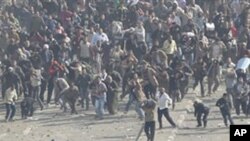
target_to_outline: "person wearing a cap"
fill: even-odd
[[[158,116],[159,128],[162,129],[162,116],[164,115],[167,120],[171,125],[172,127],[176,127],[176,125],[169,113],[169,108],[172,104],[172,100],[167,93],[166,93],[164,88],[160,88],[159,91],[159,92],[156,96],[157,101],[158,105]]]
[[[225,126],[228,126],[228,119],[230,123],[230,125],[233,125],[234,123],[231,116],[231,105],[228,99],[228,96],[225,92],[222,97],[218,100],[217,99],[216,106],[220,108],[220,111],[222,115],[224,122]]]
[[[201,127],[202,125],[202,124],[201,117],[203,121],[203,125],[205,129],[207,125],[207,118],[209,114],[209,107],[204,104],[201,100],[197,99],[196,99],[193,104],[194,108],[194,115],[197,119],[196,118],[198,125],[195,127]]]

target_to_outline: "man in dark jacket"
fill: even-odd
[[[33,115],[34,110],[34,106],[33,106],[35,102],[35,100],[31,97],[27,97],[23,99],[20,105],[21,107],[21,113],[22,119],[26,119],[28,116],[32,117]]]
[[[65,113],[67,109],[66,107],[66,103],[68,103],[71,109],[71,114],[78,114],[75,107],[76,102],[79,98],[79,90],[77,86],[72,83],[70,83],[69,86],[69,88],[68,88],[61,93],[63,101],[63,105],[64,111]]]
[[[205,95],[204,85],[203,81],[205,76],[206,76],[206,64],[203,59],[204,58],[199,58],[198,62],[194,64],[193,68],[194,72],[195,84],[194,82],[193,89],[195,89],[198,84],[199,82],[200,84],[201,96],[204,97]]]
[[[217,105],[220,109],[220,111],[222,115],[224,120],[225,126],[228,126],[227,120],[229,120],[230,124],[233,125],[234,123],[231,117],[231,111],[230,113],[231,107],[230,103],[228,99],[228,95],[225,93],[224,93],[222,98],[220,98],[216,103],[216,107]]]
[[[1,79],[2,79],[2,98],[4,98],[5,92],[10,86],[14,85],[16,90],[17,91],[18,91],[18,87],[20,83],[20,77],[15,73],[17,72],[15,72],[13,67],[9,67],[5,73],[3,75]]]
[[[157,28],[152,34],[151,37],[153,41],[154,44],[157,40],[159,43],[159,45],[161,48],[164,42],[167,38],[168,34],[163,30],[162,25],[161,23],[158,23]]]
[[[203,115],[203,123],[204,129],[207,125],[207,118],[209,114],[209,107],[208,107],[203,103],[199,100],[195,100],[193,105],[194,107],[194,115],[197,119],[198,124],[197,127],[201,127],[202,125],[201,119]]]
[[[118,84],[114,81],[113,80],[111,76],[107,76],[107,77],[104,82],[107,88],[107,100],[106,105],[107,103],[107,108],[110,114],[113,115],[116,113],[117,101],[117,94],[116,96],[117,92]]]
[[[246,116],[249,117],[250,111],[250,91],[248,94],[248,100],[247,111]]]
[[[78,76],[77,81],[77,85],[79,89],[80,93],[81,101],[80,100],[82,108],[84,108],[85,105],[87,107],[85,107],[87,111],[89,108],[90,95],[88,94],[90,94],[89,91],[89,86],[91,82],[91,76],[86,72],[86,68],[83,68],[83,69],[80,75]]]
[[[239,78],[237,82],[234,87],[234,101],[236,113],[239,116],[241,112],[241,109],[244,114],[247,114],[247,109],[248,99],[248,95],[249,87],[247,83],[245,82],[244,82],[243,78]]]

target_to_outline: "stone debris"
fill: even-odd
[[[221,123],[220,123],[216,126],[221,127],[225,124]]]
[[[30,132],[32,128],[30,127],[26,128],[23,132],[23,135],[28,135]]]
[[[128,128],[127,131],[132,131],[132,129]]]
[[[6,136],[8,135],[5,133],[4,134],[0,134],[0,139],[5,137]]]
[[[169,140],[173,141],[175,137],[173,136],[169,136],[168,139]]]
[[[11,132],[10,127],[9,129],[8,127],[7,132]]]

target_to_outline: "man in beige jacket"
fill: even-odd
[[[11,87],[6,90],[4,100],[6,108],[6,114],[5,118],[6,122],[11,121],[13,121],[13,116],[14,118],[16,110],[15,103],[16,99],[17,101],[17,93],[15,89],[15,87],[13,84]]]
[[[178,51],[177,46],[175,40],[174,41],[171,35],[170,35],[168,39],[164,41],[164,43],[162,49],[164,51],[168,58],[168,63],[169,65],[174,56],[177,52]]]

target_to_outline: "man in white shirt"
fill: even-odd
[[[91,40],[91,45],[96,45],[98,41],[102,43],[104,42],[108,42],[109,40],[107,34],[103,32],[104,31],[100,28],[99,27],[99,31],[93,35],[92,39]]]
[[[90,50],[90,43],[88,42],[88,38],[86,37],[84,37],[84,39],[80,41],[80,58],[84,60],[82,61],[87,61],[85,62],[89,63],[91,55]]]
[[[146,35],[144,27],[142,22],[139,22],[137,26],[138,27],[136,27],[134,32],[137,38],[137,40],[140,44],[140,42],[145,42],[146,37],[145,39],[145,37]]]
[[[158,119],[159,125],[160,127],[158,128],[162,129],[162,115],[164,115],[167,120],[172,126],[173,127],[175,128],[176,126],[175,122],[174,122],[169,113],[169,108],[172,104],[172,100],[167,93],[166,93],[164,88],[160,88],[159,91],[159,92],[156,97],[158,105]]]
[[[247,80],[247,76],[248,70],[250,66],[250,58],[246,55],[240,59],[237,63],[236,68],[237,78],[238,78],[242,77],[245,82]]]

